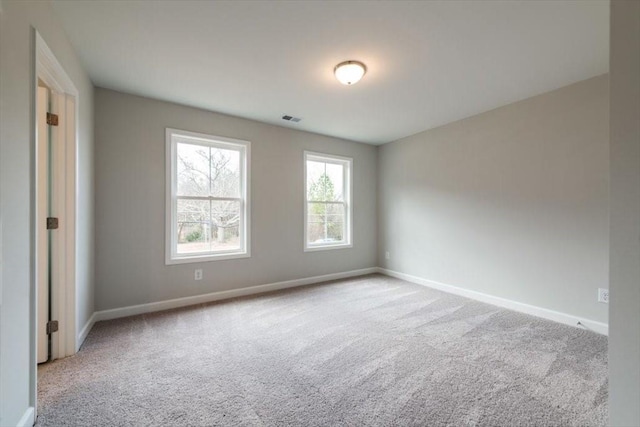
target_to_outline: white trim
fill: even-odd
[[[353,248],[353,228],[352,223],[353,215],[353,158],[304,150],[303,155],[303,189],[304,193],[303,220],[303,252],[311,252],[338,249]],[[307,160],[319,162],[331,163],[343,166],[343,193],[344,205],[346,209],[345,216],[345,235],[346,241],[336,243],[316,244],[309,244],[307,239],[308,219],[308,206],[309,202],[307,199],[308,194],[307,183]]]
[[[50,296],[52,303],[51,316],[59,322],[59,331],[52,336],[52,359],[65,357],[75,353],[77,340],[75,296],[76,288],[75,278],[76,260],[76,215],[77,167],[76,159],[77,153],[77,118],[80,106],[77,101],[78,91],[74,84],[39,33],[35,30],[36,46],[36,73],[35,84],[37,88],[39,78],[52,90],[51,98],[53,110],[60,118],[59,124],[52,133],[60,149],[54,153],[53,187],[56,194],[53,215],[60,217],[60,231],[54,234],[53,243],[58,250],[54,251],[53,270],[53,288]]]
[[[304,248],[304,252],[311,252],[331,250],[338,249],[344,249],[353,248],[353,244],[347,243],[341,243],[339,244],[320,244],[316,246],[308,246]],[[305,234],[306,236],[306,232],[305,230]]]
[[[32,169],[35,170],[36,140],[36,97],[39,78],[52,90],[53,112],[59,115],[59,125],[53,133],[59,142],[60,149],[55,156],[54,185],[60,197],[55,215],[60,217],[60,230],[56,235],[57,255],[60,262],[55,265],[53,288],[51,294],[52,314],[59,323],[59,331],[52,335],[52,358],[59,358],[74,354],[76,350],[76,312],[75,299],[76,285],[75,281],[76,257],[76,225],[77,209],[75,197],[77,189],[77,143],[78,139],[77,118],[79,114],[78,90],[47,44],[36,29],[32,29],[34,43],[33,60],[35,65],[33,69],[32,112],[31,134],[32,142]],[[33,409],[33,418],[37,417],[37,376],[36,353],[37,289],[35,279],[31,280],[31,311],[30,320],[32,324],[30,335],[30,404]],[[36,258],[35,231],[32,237],[32,259]],[[35,196],[37,188],[34,184],[32,188],[31,207],[35,208]],[[32,278],[37,277],[37,263],[32,263]],[[36,224],[32,224],[32,229],[37,230]],[[33,183],[37,182],[34,175]]]
[[[79,186],[77,157],[78,153],[78,133],[79,129],[77,125],[79,112],[78,105],[78,98],[67,94],[65,98],[65,139],[66,143],[64,165],[65,163],[65,172],[62,177],[65,190],[65,205],[63,210],[67,227],[63,230],[65,234],[65,274],[66,298],[65,321],[67,325],[66,330],[65,356],[75,354],[79,346],[78,341],[76,315],[77,311],[76,300],[76,263],[78,258],[77,247],[77,225],[78,209],[76,197]]]
[[[78,336],[77,342],[77,346],[76,351],[78,351],[86,339],[89,333],[93,327],[96,321],[97,316],[96,312],[94,312],[84,326],[80,332]]]
[[[564,324],[575,327],[581,327],[603,335],[608,335],[608,325],[604,323],[578,317],[568,314],[511,300],[483,293],[462,288],[395,271],[378,267],[378,272],[382,274],[404,280],[413,283],[464,297],[531,315]]]
[[[166,158],[165,173],[166,177],[165,236],[165,265],[225,260],[251,257],[251,242],[250,235],[251,218],[250,197],[251,177],[250,173],[251,165],[251,142],[242,140],[205,134],[170,128],[166,128],[165,132],[166,146]],[[239,228],[242,239],[242,247],[238,250],[188,254],[178,255],[175,250],[174,240],[177,233],[175,220],[177,216],[176,209],[176,183],[173,178],[176,172],[176,147],[179,139],[188,139],[190,143],[210,147],[214,147],[237,150],[240,154],[241,183],[240,196],[240,204],[243,214],[240,219],[240,224]]]
[[[35,255],[34,260],[36,277],[37,309],[36,319],[37,349],[37,363],[47,362],[49,355],[49,338],[46,333],[46,326],[43,319],[49,319],[50,303],[48,257],[48,237],[45,220],[48,215],[48,201],[47,192],[37,190],[47,188],[49,176],[49,167],[48,156],[49,152],[48,127],[45,116],[50,104],[50,92],[48,88],[42,87],[37,87],[36,122],[37,126],[36,133],[35,166],[35,184],[36,188],[35,201]]]
[[[51,361],[66,356],[66,343],[67,329],[66,316],[67,312],[66,307],[66,242],[67,216],[65,211],[66,207],[65,162],[66,157],[65,152],[67,148],[66,141],[66,108],[65,95],[55,90],[51,90],[50,103],[50,111],[59,115],[59,125],[50,129],[51,146],[50,159],[51,169],[49,173],[50,187],[52,192],[49,215],[59,218],[59,230],[48,233],[49,237],[51,252],[49,259],[44,262],[50,262],[50,281],[51,285],[50,292],[51,307],[50,316],[52,320],[59,320],[59,330],[51,335]],[[46,229],[39,228],[46,233]]]
[[[164,264],[168,265],[194,263],[214,261],[230,260],[237,259],[249,258],[252,256],[248,253],[240,252],[224,252],[219,254],[202,254],[186,255],[183,257],[175,258],[170,260],[166,260]]]
[[[17,427],[32,427],[35,423],[35,408],[33,407],[29,407],[25,412],[17,424]]]
[[[66,93],[71,95],[78,96],[78,91],[70,78],[66,73],[64,69],[37,30],[36,31],[36,47],[37,69],[36,78],[42,79],[49,88],[57,92]]]
[[[147,313],[171,309],[210,302],[232,298],[257,294],[284,289],[319,283],[334,280],[371,274],[378,272],[378,267],[369,268],[329,274],[267,284],[231,290],[215,292],[201,295],[180,298],[107,310],[98,311],[94,314],[96,322]]]

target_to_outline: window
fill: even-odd
[[[167,188],[166,263],[170,264],[246,257],[250,256],[249,245],[249,174],[250,144],[249,142],[172,129],[166,129],[167,157]]]
[[[305,152],[305,243],[304,247],[305,251],[351,247],[351,218],[352,214],[351,199],[351,179],[352,159],[341,157],[315,153]]]

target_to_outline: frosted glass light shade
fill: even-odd
[[[366,66],[362,63],[358,61],[346,61],[337,65],[334,69],[334,73],[338,81],[345,85],[351,85],[356,83],[363,77],[366,72]]]

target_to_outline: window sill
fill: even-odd
[[[170,257],[165,260],[166,265],[182,264],[191,263],[197,263],[215,261],[219,261],[236,259],[249,258],[251,256],[249,252],[236,252],[237,253],[212,254],[198,255],[194,255],[171,258]]]
[[[340,243],[342,244],[327,245],[309,246],[305,246],[304,251],[305,252],[311,252],[328,250],[339,249],[344,249],[351,248],[354,246],[350,243]]]

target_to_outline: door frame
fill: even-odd
[[[41,232],[36,221],[42,220],[37,213],[37,194],[40,189],[37,158],[38,150],[36,112],[38,79],[42,80],[49,88],[51,92],[53,113],[59,115],[59,125],[52,128],[58,148],[52,158],[54,169],[52,176],[52,186],[57,196],[56,214],[59,218],[60,227],[53,242],[51,302],[51,318],[59,321],[59,330],[51,335],[51,360],[75,354],[78,348],[76,312],[76,223],[77,209],[76,200],[77,184],[78,96],[79,92],[45,41],[36,29],[32,29],[35,43],[35,70],[33,78],[32,101],[32,200],[32,242],[31,319],[31,364],[32,374],[31,401],[36,409],[37,387],[37,282],[40,261],[37,242]]]

